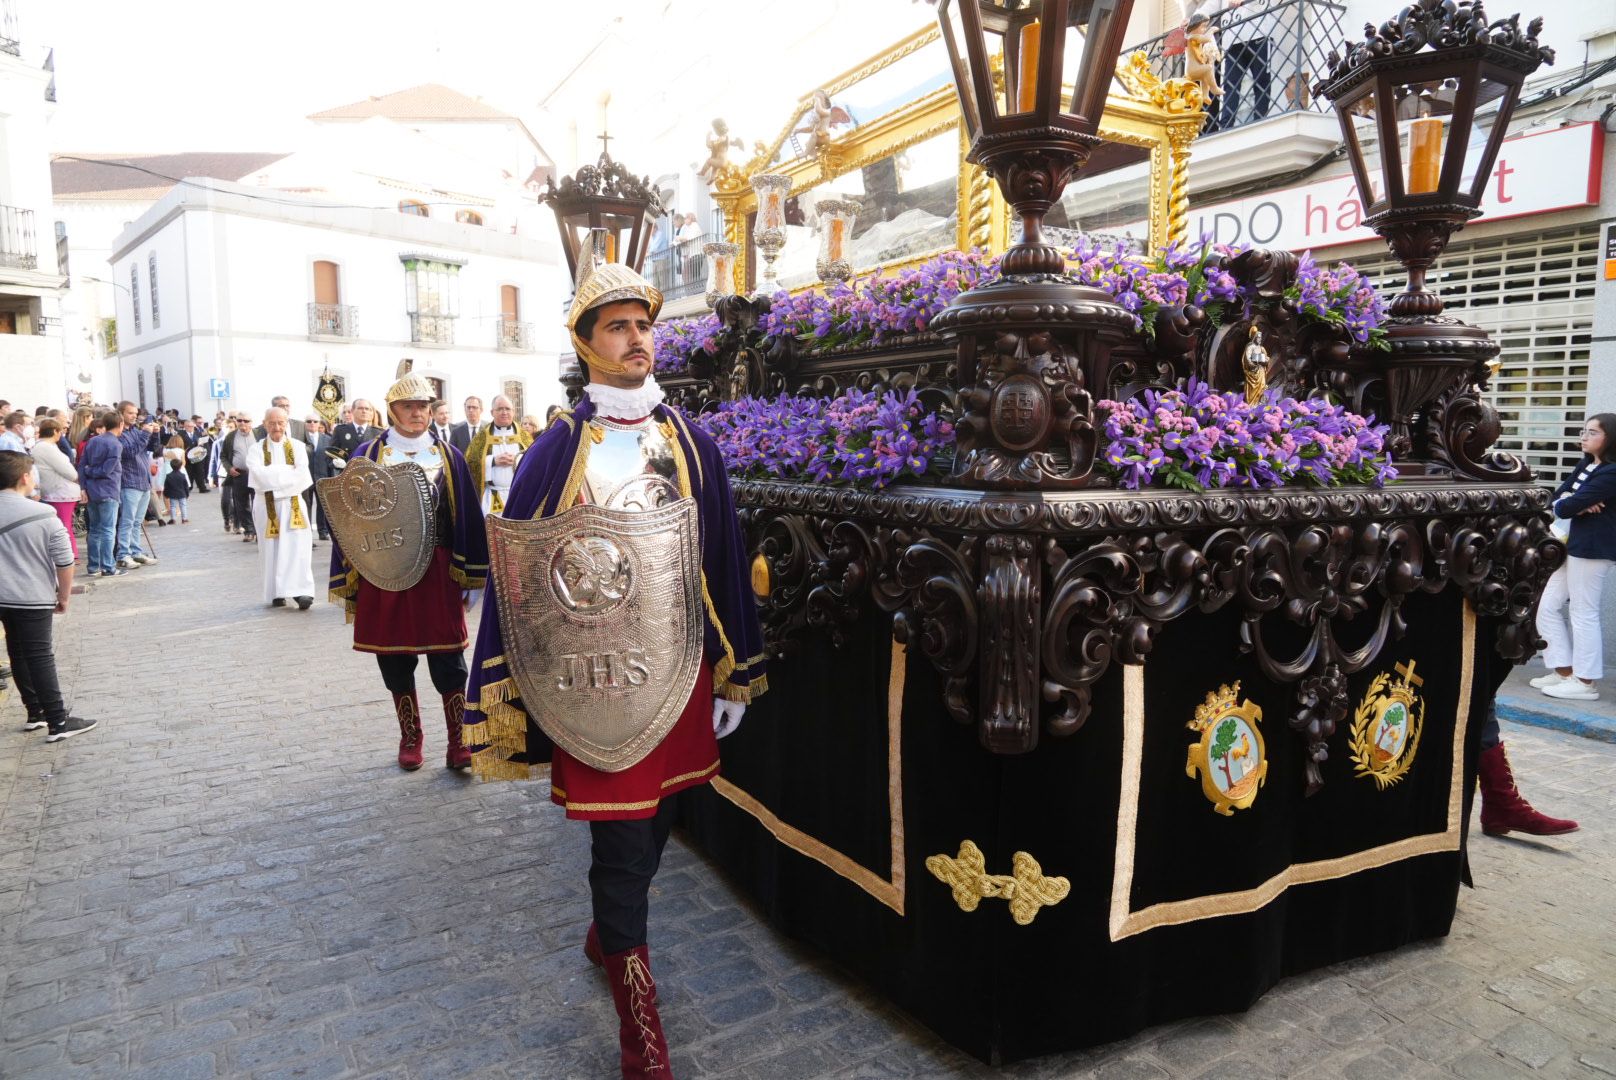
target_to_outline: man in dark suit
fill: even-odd
[[[450,411],[448,403],[442,400],[437,400],[431,403],[430,424],[430,430],[436,434],[440,440],[451,441],[452,426],[449,421]]]
[[[208,444],[202,440],[211,441],[198,423],[198,418],[193,416],[183,422],[178,432],[184,444],[186,471],[189,475],[193,488],[197,493],[209,490],[206,473],[207,459],[205,455],[198,461],[191,461],[191,451],[202,445],[205,452]]]
[[[309,449],[309,473],[315,482],[333,476],[332,459],[326,452],[332,445],[332,436],[326,433],[324,421],[316,417],[309,417],[305,424],[307,435],[305,441]],[[316,521],[318,540],[328,540],[330,536],[329,527],[312,485],[305,495]]]
[[[466,399],[462,407],[466,418],[464,422],[452,425],[450,431],[450,442],[464,455],[469,445],[471,438],[479,428],[483,406],[481,399],[474,396]]]
[[[352,422],[337,424],[333,430],[328,454],[343,465],[357,447],[379,436],[382,430],[372,425],[376,415],[370,403],[364,399],[356,399],[352,406]]]

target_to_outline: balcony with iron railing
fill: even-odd
[[[1288,113],[1331,113],[1330,102],[1312,97],[1311,84],[1328,69],[1327,55],[1342,42],[1345,5],[1324,0],[1251,0],[1212,17],[1214,39],[1224,55],[1217,67],[1217,81],[1224,93],[1211,101],[1203,137]],[[1129,48],[1145,52],[1155,73],[1163,79],[1186,77],[1185,41],[1179,28]]]
[[[707,261],[702,249],[705,244],[721,240],[721,236],[715,233],[705,233],[694,239],[676,243],[668,248],[650,253],[645,261],[645,275],[669,302],[685,297],[704,293],[706,285]]]
[[[497,321],[497,346],[500,351],[509,352],[532,352],[532,323],[503,317]]]
[[[455,316],[409,312],[411,338],[411,342],[417,344],[442,345],[453,345],[455,338]]]
[[[354,338],[358,337],[357,322],[357,307],[349,305],[309,303],[307,307],[308,333],[311,338]]]
[[[16,269],[36,270],[38,266],[37,248],[34,230],[33,211],[16,207],[0,205],[0,266]]]

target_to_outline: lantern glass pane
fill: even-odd
[[[1452,118],[1458,93],[1458,83],[1452,79],[1437,79],[1398,85],[1392,91],[1396,106],[1403,187],[1406,195],[1424,195],[1436,193],[1440,190],[1444,161],[1451,141]]]
[[[1473,193],[1479,199],[1485,192],[1496,163],[1484,161],[1487,145],[1491,138],[1499,113],[1499,109],[1510,89],[1508,85],[1498,80],[1483,76],[1478,84],[1477,111],[1470,134],[1463,149],[1464,156],[1459,193]]]
[[[955,81],[961,100],[962,111],[967,120],[969,130],[974,134],[982,114],[982,105],[977,99],[971,55],[968,45],[970,36],[962,14],[962,6],[975,0],[942,0],[939,6],[939,23],[942,36],[957,74]],[[992,52],[983,52],[983,56],[991,56]]]
[[[1098,80],[1103,70],[1114,72],[1118,58],[1089,55],[1108,39],[1111,27],[1118,16],[1119,0],[1073,0],[1069,7],[1061,63],[1064,110],[1070,114],[1083,115],[1097,126],[1105,95],[1110,88],[1110,77],[1102,84]]]
[[[1365,204],[1377,202],[1385,197],[1385,188],[1381,171],[1383,151],[1380,142],[1376,98],[1372,92],[1360,98],[1346,108],[1346,114],[1350,122],[1350,131],[1354,145],[1351,150],[1363,164],[1364,179],[1371,189],[1363,194]]]

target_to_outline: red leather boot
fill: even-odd
[[[419,706],[416,693],[412,692],[405,694],[393,694],[401,735],[398,754],[398,766],[408,772],[421,768],[423,735],[419,717]]]
[[[465,696],[463,691],[456,691],[442,696],[446,722],[448,743],[446,759],[447,767],[453,769],[465,769],[470,767],[472,763],[470,752],[463,745],[462,737]]]
[[[619,1031],[621,1074],[627,1080],[650,1078],[657,1080],[671,1080],[672,1076],[667,1044],[656,1005],[656,988],[650,972],[647,946],[642,946],[603,957],[620,1025]]]
[[[1516,831],[1532,835],[1556,835],[1572,832],[1579,828],[1578,823],[1572,820],[1551,818],[1536,811],[1518,791],[1504,747],[1501,743],[1481,752],[1479,766],[1479,785],[1482,799],[1481,822],[1484,834],[1497,836]]]
[[[597,967],[605,966],[596,925],[592,920],[587,931],[583,949],[585,955],[591,964]]]

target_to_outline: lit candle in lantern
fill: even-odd
[[[778,229],[784,227],[783,194],[776,189],[765,194],[760,216],[762,228]]]
[[[1441,168],[1443,123],[1439,118],[1423,116],[1410,122],[1408,141],[1409,172],[1408,177],[1408,194],[1435,192],[1438,188]]]
[[[1029,112],[1034,108],[1037,88],[1037,68],[1039,60],[1040,39],[1039,34],[1040,24],[1037,19],[1021,27],[1019,43],[1019,58],[1017,76],[1018,112]]]
[[[844,259],[844,241],[846,221],[840,218],[832,218],[830,222],[829,248],[828,253],[830,260],[837,261]]]
[[[605,255],[607,263],[613,263],[617,261],[617,242],[615,234],[611,233],[606,233],[606,240]]]

